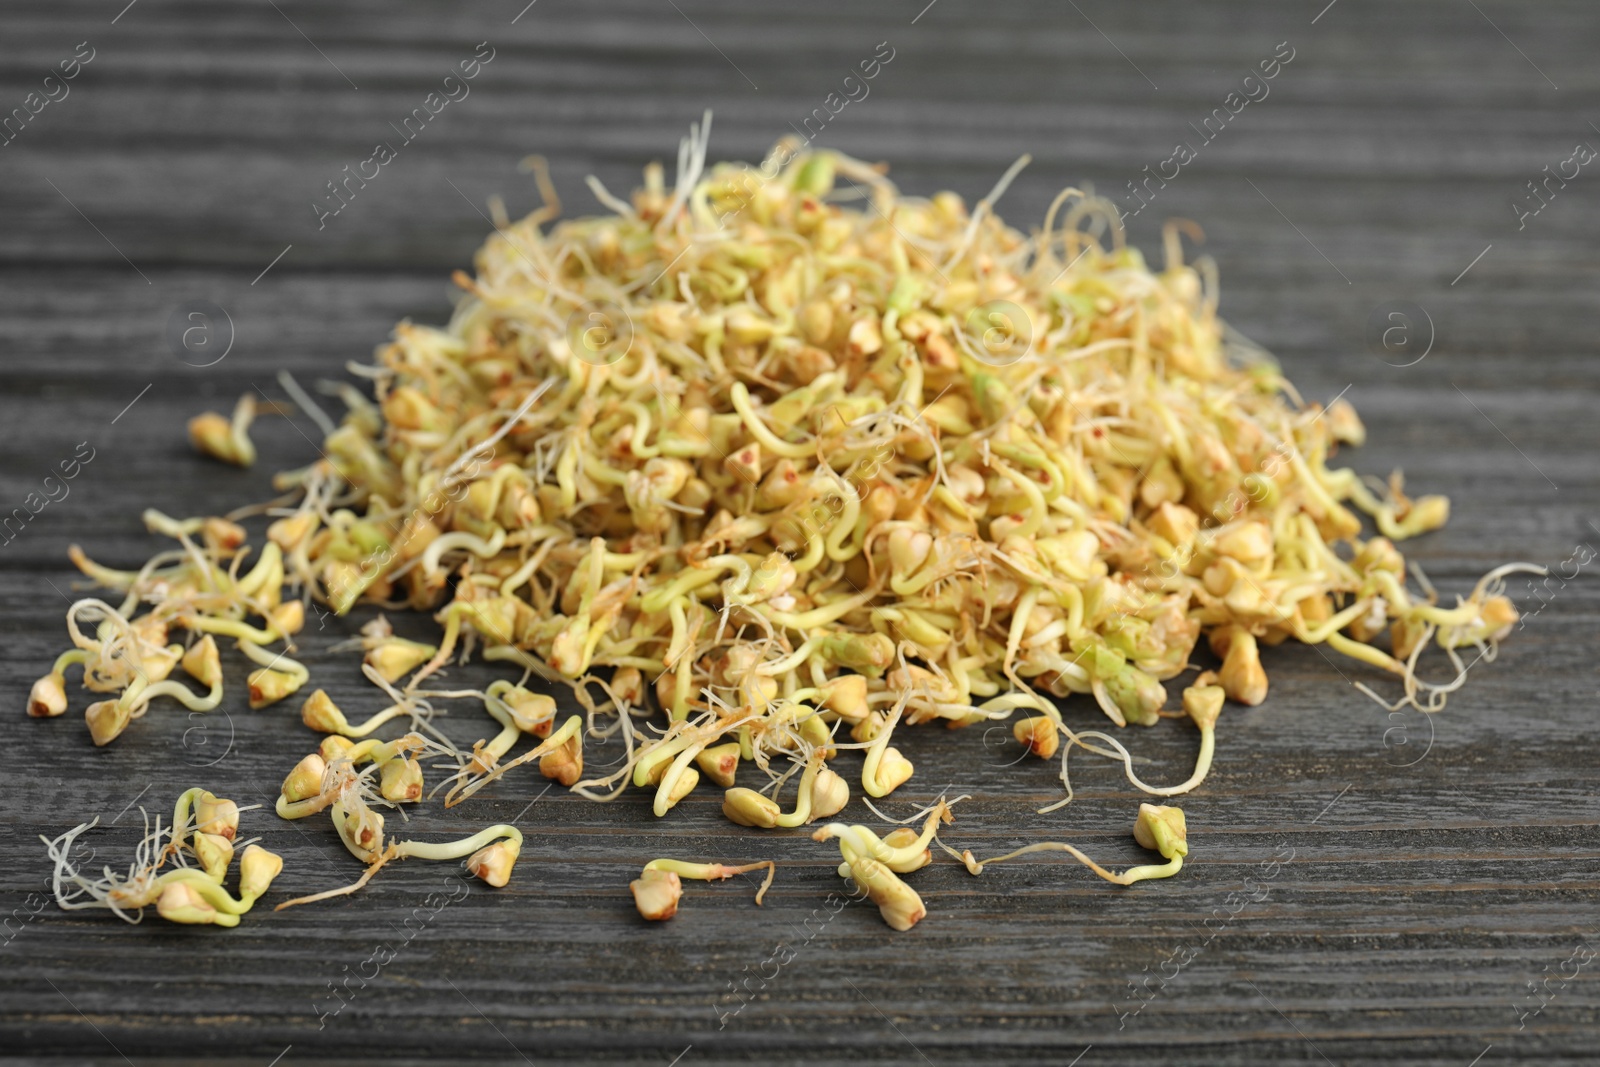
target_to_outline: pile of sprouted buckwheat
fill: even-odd
[[[1449,504],[1329,464],[1340,445],[1361,445],[1365,430],[1349,403],[1304,403],[1268,358],[1225,331],[1212,264],[1183,262],[1184,222],[1169,226],[1160,271],[1125,244],[1115,207],[1073,188],[1062,192],[1031,237],[1004,226],[993,207],[1020,165],[971,210],[955,194],[902,198],[878,166],[785,142],[759,167],[704,164],[710,117],[682,143],[673,187],[656,164],[628,203],[589,180],[610,215],[563,222],[542,161],[530,161],[546,205],[515,224],[500,215],[446,329],[401,324],[370,366],[351,366],[375,394],[328,385],[348,409],[337,426],[291,378],[296,403],[327,428],[322,460],[278,476],[279,499],[221,517],[144,519],[175,544],[132,571],[71,557],[108,594],[76,601],[66,619],[73,645],[32,689],[30,715],[62,715],[70,667],[100,698],[84,710],[94,744],[109,745],[157,703],[209,712],[225,694],[217,641],[230,641],[257,665],[246,680],[252,709],[294,698],[322,744],[287,772],[275,813],[284,820],[327,815],[365,872],[353,885],[279,906],[352,891],[397,859],[457,860],[493,887],[508,882],[523,838],[507,824],[444,844],[397,837],[382,815],[439,794],[453,807],[496,780],[528,792],[530,769],[597,802],[648,789],[659,817],[696,789],[721,788],[726,818],[755,829],[804,828],[840,848],[840,870],[902,931],[926,914],[904,877],[944,850],[972,871],[1026,852],[1065,851],[1118,885],[1177,874],[1189,849],[1180,808],[1141,804],[1133,835],[1164,862],[1113,873],[1067,843],[1041,842],[985,862],[941,839],[957,799],[944,799],[888,833],[834,821],[858,788],[871,806],[914,776],[907,727],[1013,721],[1018,748],[1059,766],[1067,804],[1072,749],[1121,762],[1131,785],[1157,799],[1188,793],[1206,779],[1224,706],[1261,704],[1269,689],[1259,649],[1290,639],[1323,646],[1392,675],[1399,705],[1435,712],[1465,677],[1464,648],[1489,655],[1518,618],[1496,569],[1449,607],[1394,543],[1444,524]],[[240,810],[205,790],[189,790],[166,826],[149,827],[128,874],[79,872],[71,851],[83,825],[49,843],[59,902],[134,918],[150,903],[170,921],[235,925],[282,865],[256,844],[243,851],[237,899],[224,888]],[[376,710],[348,712],[311,684],[293,641],[313,603],[342,615],[359,604],[431,612],[442,630],[436,645],[401,639],[379,615],[359,637]],[[1189,719],[1199,753],[1187,781],[1148,785],[1120,736],[1084,725],[1095,709],[1118,728]],[[775,868],[664,858],[647,863],[631,890],[646,919],[675,914],[683,882]],[[256,406],[247,396],[230,417],[208,412],[189,424],[194,445],[217,459],[248,466]],[[443,701],[481,702],[491,735],[463,750],[433,722]],[[448,666],[474,654],[521,674],[477,690],[444,687]],[[584,743],[619,738],[627,758],[586,777]],[[1417,663],[1435,645],[1455,668],[1445,681],[1425,681]],[[1221,665],[1181,682],[1203,637]],[[265,515],[265,542],[253,547],[238,520]],[[571,716],[544,691],[569,686]],[[428,786],[423,761],[450,772]]]

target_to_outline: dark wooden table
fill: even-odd
[[[1493,0],[1174,3],[737,4],[671,0],[347,4],[29,1],[0,10],[0,106],[9,112],[75,52],[93,59],[1,149],[0,511],[16,506],[84,442],[95,458],[0,551],[0,736],[5,757],[0,813],[0,1060],[6,1063],[620,1062],[664,1065],[719,1061],[1154,1064],[1600,1063],[1600,976],[1559,977],[1600,935],[1595,739],[1600,611],[1591,559],[1600,539],[1597,199],[1592,166],[1533,202],[1527,187],[1600,138],[1594,5]],[[1511,585],[1528,620],[1436,718],[1386,713],[1351,687],[1381,678],[1309,648],[1271,650],[1271,700],[1224,716],[1216,771],[1186,803],[1194,852],[1181,878],[1122,891],[1049,859],[999,868],[977,880],[946,861],[913,876],[931,912],[911,934],[893,935],[866,906],[802,927],[838,883],[824,850],[797,833],[762,836],[727,824],[704,789],[657,823],[639,795],[596,806],[527,776],[464,808],[415,815],[424,831],[520,817],[529,844],[511,887],[491,892],[449,865],[403,864],[354,899],[277,914],[263,909],[229,932],[37,908],[48,867],[37,837],[100,815],[94,846],[109,859],[133,842],[140,804],[162,811],[191,783],[269,805],[286,767],[314,741],[287,704],[252,714],[238,692],[205,724],[161,706],[106,751],[91,748],[78,711],[48,723],[23,718],[26,687],[63,645],[70,541],[122,566],[153,552],[139,509],[201,515],[269,496],[269,472],[314,458],[307,420],[260,423],[261,465],[242,474],[191,455],[182,420],[257,387],[276,398],[279,368],[310,382],[365,356],[399,318],[441,322],[497,193],[515,215],[537,203],[518,160],[546,154],[569,211],[592,212],[585,173],[622,192],[710,106],[715,158],[752,158],[811,114],[884,41],[894,58],[818,140],[891,165],[905,190],[980,196],[1021,152],[1035,156],[1001,206],[1014,223],[1037,221],[1057,188],[1087,181],[1122,198],[1184,140],[1199,152],[1129,224],[1131,240],[1156,255],[1162,219],[1181,214],[1205,226],[1233,324],[1277,354],[1308,398],[1350,397],[1371,429],[1357,466],[1453,497],[1452,524],[1407,548],[1447,594],[1507,559],[1564,567],[1569,580]],[[947,786],[971,794],[948,837],[986,849],[1066,836],[1115,863],[1141,857],[1125,831],[1137,801],[1112,765],[1079,762],[1080,800],[1052,817],[1032,813],[1057,793],[1052,771],[977,733],[931,730],[906,741],[920,772],[886,807],[903,815]],[[783,861],[763,910],[745,885],[691,886],[677,920],[649,928],[634,915],[625,883],[655,854]],[[312,203],[482,43],[494,54],[472,85],[320,230]],[[281,886],[304,893],[342,884],[357,870],[322,820],[290,825],[257,811],[245,823],[288,859]],[[326,652],[354,623],[313,623],[307,641],[316,681],[353,706],[371,701],[350,657]],[[1186,774],[1194,732],[1177,723],[1135,738],[1153,778]],[[211,364],[168,343],[166,330],[201,300],[222,307]],[[1294,57],[1209,143],[1196,130],[1261,61]],[[394,952],[340,1011],[328,989]],[[758,973],[769,981],[740,1011],[730,986]],[[407,924],[430,892],[465,898]],[[1410,332],[1372,343],[1409,304]]]

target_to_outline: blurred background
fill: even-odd
[[[780,1061],[1152,1063],[1590,1062],[1600,1034],[1600,986],[1569,979],[1549,1005],[1549,975],[1594,932],[1596,798],[1591,744],[1600,613],[1583,550],[1600,536],[1596,359],[1600,14],[1586,1],[1416,0],[745,3],[680,0],[339,3],[19,0],[0,9],[0,514],[21,505],[63,458],[92,454],[64,496],[0,536],[5,740],[28,771],[5,782],[0,885],[18,907],[44,884],[36,832],[118,808],[150,781],[181,788],[200,760],[176,731],[151,752],[90,753],[80,734],[20,720],[25,687],[60,644],[71,540],[120,565],[150,554],[139,508],[198,515],[269,497],[271,472],[314,460],[317,429],[303,417],[257,423],[263,462],[243,473],[192,456],[183,420],[254,389],[281,399],[280,369],[309,384],[366,357],[399,319],[443,323],[500,198],[513,218],[540,203],[522,159],[545,156],[567,215],[599,213],[585,175],[625,198],[650,160],[671,166],[688,125],[713,110],[710,158],[757,160],[787,134],[888,166],[903,192],[981,197],[1021,154],[1033,156],[998,207],[1012,225],[1033,228],[1062,186],[1092,187],[1123,205],[1128,239],[1156,263],[1167,218],[1193,219],[1220,271],[1223,316],[1275,355],[1308,400],[1351,399],[1370,428],[1357,468],[1453,497],[1453,523],[1409,548],[1448,594],[1511,558],[1578,572],[1558,586],[1511,590],[1531,621],[1437,723],[1388,718],[1312,649],[1279,649],[1272,705],[1243,719],[1190,827],[1219,862],[1167,896],[1115,897],[1037,869],[994,884],[948,869],[915,937],[891,938],[873,916],[841,917],[832,946],[811,950],[730,1022],[726,988],[832,888],[823,864],[753,920],[742,889],[693,906],[739,926],[637,930],[620,895],[642,807],[547,815],[587,823],[548,886],[457,908],[331,1023],[308,1008],[435,876],[402,871],[363,903],[292,913],[220,941],[43,914],[6,940],[0,1042],[8,1052],[289,1065],[374,1050],[447,1060]],[[242,710],[225,743],[236,777],[270,798],[290,742]],[[1284,842],[1301,851],[1250,914],[1213,942],[1199,924]],[[981,827],[1019,832],[1048,776],[1023,787],[994,770],[965,782],[1005,798]],[[1132,808],[1105,768],[1067,828],[1108,825]],[[673,831],[702,846],[725,831],[708,799]],[[971,758],[942,735],[929,744],[931,774]],[[1161,965],[1191,943],[1204,949],[1163,987]],[[1180,736],[1151,752],[1179,766],[1190,742]]]

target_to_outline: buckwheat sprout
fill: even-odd
[[[363,662],[362,672],[366,678],[385,693],[392,702],[391,706],[405,709],[409,717],[412,730],[426,734],[432,739],[428,742],[453,758],[461,755],[453,742],[433,725],[431,720],[437,715],[444,714],[443,710],[435,708],[429,699],[421,692],[401,692],[369,662]]]
[[[952,822],[949,804],[941,799],[927,812],[921,833],[908,831],[893,846],[865,826],[829,823],[812,834],[813,841],[823,842],[838,838],[847,861],[840,869],[841,876],[848,877],[848,862],[852,855],[869,856],[897,873],[908,873],[926,865],[929,845],[934,840],[938,826]],[[902,832],[898,830],[888,835],[895,838]]]
[[[228,927],[238,926],[240,917],[249,911],[282,869],[281,857],[251,844],[240,859],[241,871],[240,894],[237,899],[218,883],[193,870],[180,869],[169,872],[157,880],[161,891],[155,902],[159,914],[169,921],[187,924],[206,924]]]
[[[942,796],[934,804],[928,805],[903,818],[894,818],[884,812],[872,803],[870,799],[863,798],[864,805],[884,822],[899,826],[909,825],[927,817],[929,813],[936,810],[940,804],[945,804],[947,808],[953,809],[956,804],[964,800],[972,799],[971,794],[961,794],[954,798],[947,799]]]
[[[419,756],[454,755],[453,751],[412,732],[392,741],[365,740],[353,743],[336,734],[325,739],[318,751],[303,758],[284,779],[276,805],[276,814],[285,819],[299,819],[318,813],[352,796],[360,798],[363,804],[379,804],[398,808],[403,804],[422,799],[423,777]],[[380,781],[376,791],[371,783],[374,776]],[[372,766],[356,770],[367,762]]]
[[[497,680],[482,693],[462,694],[481,696],[488,714],[503,728],[494,738],[487,741],[481,740],[474,745],[469,759],[462,763],[458,757],[457,772],[434,789],[435,794],[441,788],[450,787],[452,797],[458,783],[465,784],[496,769],[502,759],[524,734],[546,739],[550,734],[556,712],[556,706],[553,698],[532,692],[504,680]]]
[[[774,861],[759,861],[743,865],[731,866],[718,863],[695,863],[665,858],[650,861],[644,866],[639,877],[629,884],[637,909],[643,918],[652,921],[665,921],[676,914],[681,893],[681,878],[705,881],[724,880],[733,876],[764,868],[768,872],[755,894],[755,903],[760,906],[775,877],[776,865]]]
[[[65,671],[69,666],[86,664],[90,654],[86,649],[72,649],[60,654],[52,666],[51,672],[35,682],[31,690],[27,710],[31,717],[54,717],[65,712],[67,705],[67,698],[65,690]]]
[[[150,701],[160,696],[167,696],[177,700],[192,712],[205,712],[213,710],[220,704],[223,693],[223,682],[219,656],[214,640],[207,634],[186,652],[180,662],[186,672],[206,687],[208,691],[205,696],[198,696],[186,686],[171,680],[157,682],[142,688],[134,699],[134,715],[139,714]]]
[[[915,847],[916,843],[898,848],[889,846],[865,827],[834,823],[819,829],[812,837],[819,842],[837,838],[844,861],[839,873],[866,889],[869,899],[878,906],[882,917],[891,928],[900,931],[908,930],[926,915],[926,909],[919,895],[899,878],[891,859],[907,870],[913,870],[927,863],[926,845]],[[932,827],[942,817],[948,819],[948,810],[943,809],[930,816],[929,827],[925,832],[929,839],[933,838]]]
[[[211,411],[190,420],[188,427],[189,436],[196,449],[219,460],[241,467],[253,466],[257,452],[247,432],[257,413],[257,407],[253,395],[246,393],[237,401],[231,420]]]
[[[914,766],[889,741],[900,719],[909,694],[902,694],[886,721],[871,740],[864,760],[861,778],[863,787],[869,796],[878,797],[886,796],[912,776]]]
[[[776,827],[791,828],[804,825],[814,819],[813,809],[820,774],[825,771],[823,751],[816,750],[806,759],[797,791],[794,809],[789,812],[783,812],[776,801],[748,788],[737,787],[726,790],[723,805],[724,814],[729,820],[741,825],[770,828]],[[844,796],[848,798],[848,787],[844,787]],[[828,789],[838,789],[829,782]],[[834,778],[833,771],[826,772]]]
[[[303,723],[315,731],[356,739],[368,736],[380,726],[398,717],[414,717],[417,709],[413,706],[405,704],[394,704],[373,715],[359,724],[351,724],[325,691],[319,687],[302,703],[301,714]]]
[[[492,885],[503,886],[511,866],[520,850],[523,836],[515,828],[504,824],[496,824],[469,837],[450,842],[403,841],[390,845],[395,859],[414,858],[438,861],[475,857],[498,844],[499,848],[492,856],[475,859],[469,865],[474,873]]]
[[[151,901],[146,897],[161,862],[168,835],[157,819],[153,829],[146,813],[144,836],[135,848],[135,856],[126,875],[117,875],[109,866],[103,867],[101,877],[94,878],[79,873],[73,865],[72,853],[79,836],[98,825],[98,818],[73,828],[52,840],[39,835],[54,866],[52,874],[52,890],[59,907],[65,910],[105,908],[129,923],[137,923],[142,917],[142,908]]]
[[[473,780],[452,786],[446,795],[445,807],[452,807],[468,799],[487,784],[496,780],[510,770],[536,759],[540,760],[540,773],[567,786],[574,784],[582,774],[582,733],[583,719],[578,716],[571,716],[536,747],[516,758],[486,769]]]
[[[521,832],[508,824],[496,824],[468,837],[449,842],[427,842],[412,840],[385,840],[383,817],[369,807],[358,789],[344,792],[330,807],[337,833],[349,852],[369,865],[362,876],[350,885],[286,901],[276,906],[276,910],[351,894],[359,890],[389,862],[411,858],[433,861],[466,860],[467,869],[486,884],[499,889],[507,884],[521,849],[523,838]]]
[[[277,375],[277,380],[296,405],[319,427],[325,436],[333,434],[338,428],[332,420],[287,370],[280,370]]]
[[[1075,846],[1062,842],[1039,842],[981,862],[975,859],[970,850],[957,854],[946,845],[945,851],[960,858],[972,875],[980,875],[987,866],[1029,854],[1052,851],[1067,852],[1105,880],[1125,886],[1145,880],[1169,877],[1179,872],[1188,853],[1185,822],[1181,808],[1141,804],[1139,817],[1135,825],[1134,836],[1143,847],[1160,853],[1168,861],[1164,864],[1137,866],[1118,873],[1103,868]]]
[[[1170,786],[1151,786],[1140,779],[1133,769],[1133,757],[1119,741],[1101,731],[1093,730],[1083,731],[1069,739],[1061,757],[1061,779],[1067,791],[1067,799],[1040,810],[1042,814],[1055,810],[1073,798],[1067,768],[1071,749],[1085,738],[1102,741],[1121,758],[1128,781],[1144,793],[1157,796],[1174,796],[1188,793],[1200,785],[1209,773],[1215,751],[1215,725],[1224,704],[1224,691],[1203,675],[1201,680],[1183,693],[1184,712],[1200,730],[1200,745],[1193,773],[1184,783]]]
[[[282,869],[282,859],[250,842],[237,842],[242,849],[239,898],[232,897],[221,884],[233,854],[239,811],[245,810],[202,789],[190,789],[177,800],[172,826],[165,827],[141,808],[145,830],[126,875],[119,875],[107,865],[98,879],[77,872],[73,855],[79,836],[98,825],[98,818],[76,827],[53,840],[41,836],[54,867],[51,886],[59,906],[68,911],[102,907],[130,924],[141,921],[144,908],[154,904],[162,917],[175,922],[234,926]],[[201,870],[185,865],[186,851],[201,862]],[[160,869],[171,858],[181,865],[163,873]]]

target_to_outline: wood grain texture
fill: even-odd
[[[1386,714],[1351,688],[1373,674],[1305,647],[1271,650],[1268,704],[1225,713],[1214,775],[1187,803],[1194,852],[1181,877],[1123,893],[1061,862],[1023,862],[974,878],[944,862],[914,876],[931,915],[908,935],[892,935],[868,907],[802,926],[839,882],[823,850],[798,833],[761,836],[726,823],[705,790],[658,823],[638,795],[596,806],[525,776],[464,808],[416,812],[417,831],[446,831],[519,816],[529,842],[512,885],[491,892],[447,865],[401,865],[346,902],[253,916],[229,933],[33,908],[47,871],[37,839],[95,815],[116,825],[93,840],[108,858],[132,843],[139,802],[161,811],[190,783],[270,805],[285,769],[315,741],[284,706],[250,713],[237,695],[204,723],[159,707],[107,751],[93,750],[76,714],[41,724],[21,716],[27,686],[62,645],[69,541],[117,564],[152,552],[137,512],[204,513],[269,495],[269,472],[314,458],[308,421],[260,423],[261,468],[225,471],[188,453],[182,420],[289,370],[308,382],[364,357],[399,317],[440,322],[450,309],[449,270],[469,265],[492,193],[517,214],[535,203],[516,162],[532,151],[549,157],[569,211],[595,211],[581,178],[593,172],[620,193],[709,106],[716,110],[713,157],[750,159],[800,121],[885,39],[896,57],[819,141],[891,165],[906,191],[981,194],[1022,151],[1035,156],[1001,207],[1013,222],[1037,220],[1058,187],[1081,182],[1120,195],[1284,40],[1296,58],[1130,225],[1130,239],[1157,256],[1161,219],[1184,215],[1204,225],[1232,323],[1276,354],[1309,398],[1349,391],[1371,434],[1355,465],[1453,496],[1452,524],[1407,549],[1448,594],[1510,558],[1555,565],[1600,540],[1597,176],[1584,171],[1519,231],[1510,200],[1596,132],[1600,20],[1589,3],[1425,2],[1009,3],[737,4],[727,0],[345,4],[28,2],[0,9],[0,110],[10,110],[85,39],[96,58],[1,154],[0,509],[13,507],[82,440],[97,450],[71,491],[0,550],[0,744],[0,913],[16,913],[0,946],[0,1062],[228,1064],[388,1062],[1279,1064],[1592,1064],[1600,1053],[1600,980],[1586,969],[1520,1030],[1515,1005],[1600,930],[1596,734],[1600,597],[1592,566],[1541,601],[1512,585],[1530,619],[1436,719]],[[1111,766],[1076,763],[1080,800],[1052,817],[1032,813],[1057,795],[1052,770],[975,731],[921,730],[905,742],[919,773],[886,807],[902,815],[946,788],[970,794],[948,839],[984,850],[1064,836],[1115,863],[1140,854],[1126,833],[1138,800]],[[468,98],[452,106],[321,231],[308,204],[344,164],[357,162],[481,40],[496,50]],[[634,916],[625,882],[656,854],[780,860],[780,879],[759,910],[747,885],[691,886],[675,922],[647,928]],[[245,824],[287,857],[283,885],[309,892],[343,884],[355,867],[323,820],[289,825],[258,811]],[[184,366],[162,338],[169,314],[197,298],[228,309],[235,346],[215,367]],[[1380,361],[1363,340],[1370,315],[1391,300],[1425,307],[1437,334],[1427,359],[1404,369]],[[361,619],[311,626],[308,663],[342,705],[372,704],[349,656],[327,652]],[[1150,778],[1185,776],[1196,738],[1185,724],[1134,736]],[[727,991],[783,944],[796,955],[738,1014]],[[335,1015],[329,989],[386,943],[397,955]],[[1170,975],[1175,951],[1191,961],[1135,1016],[1130,982]],[[466,895],[420,924],[406,922],[430,892]],[[1246,883],[1255,898],[1226,923],[1214,917]],[[448,727],[468,741],[482,725],[465,709]]]

